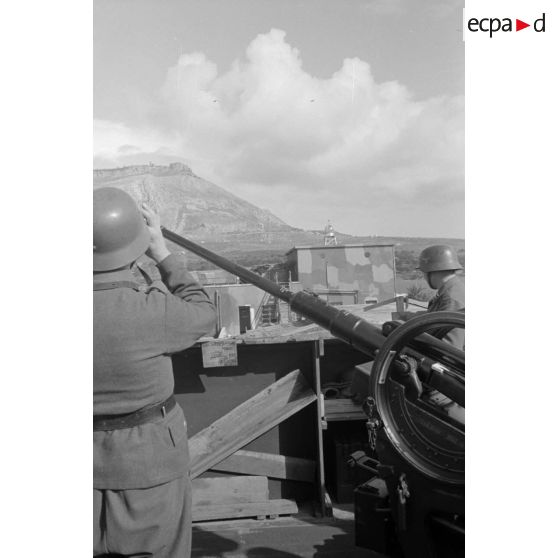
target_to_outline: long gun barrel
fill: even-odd
[[[162,227],[163,236],[167,239],[210,262],[288,303],[293,310],[331,332],[334,336],[373,358],[385,341],[385,337],[381,329],[361,318],[344,310],[333,307],[312,294],[302,291],[294,293],[288,289],[254,273],[247,269],[167,229]],[[422,334],[417,339],[417,346],[420,346],[420,352],[410,344],[406,351],[408,355],[413,357],[419,362],[418,376],[424,381],[428,380],[431,386],[452,399],[461,406],[465,405],[465,385],[454,377],[449,375],[434,374],[436,368],[432,366],[438,361],[449,362],[464,370],[464,353],[428,334]],[[409,372],[409,364],[403,360],[396,360],[393,365],[402,376]]]

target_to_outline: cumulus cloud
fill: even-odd
[[[400,82],[376,82],[369,64],[357,58],[345,59],[338,70],[327,79],[317,78],[304,69],[300,53],[287,42],[284,31],[275,29],[257,36],[248,46],[245,57],[223,72],[201,52],[184,54],[168,72],[151,113],[153,121],[141,128],[132,128],[121,123],[99,121],[95,128],[95,153],[97,160],[120,162],[145,153],[184,160],[199,174],[260,205],[271,209],[289,223],[303,226],[284,212],[297,210],[286,201],[290,195],[313,200],[323,207],[359,199],[359,211],[366,205],[372,209],[383,205],[386,198],[419,204],[431,199],[455,201],[462,197],[463,179],[463,97],[438,97],[420,101],[414,100],[411,92]]]
[[[104,166],[109,167],[130,162],[134,163],[136,157],[138,163],[145,163],[147,155],[152,154],[154,157],[176,159],[177,152],[172,135],[158,130],[154,127],[137,128],[128,126],[122,123],[96,119],[94,123],[94,150],[95,164],[97,168]]]

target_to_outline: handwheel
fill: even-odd
[[[412,467],[430,478],[455,485],[464,484],[465,455],[465,426],[455,421],[440,407],[433,404],[425,397],[412,400],[405,395],[405,387],[398,379],[392,365],[396,359],[400,361],[405,358],[405,347],[419,335],[440,328],[465,328],[465,317],[463,313],[453,312],[434,312],[420,315],[399,326],[389,335],[376,356],[371,375],[371,394],[374,399],[384,433],[397,451]],[[464,366],[449,366],[445,363],[443,367],[444,373],[465,384]]]

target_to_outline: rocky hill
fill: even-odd
[[[256,244],[297,231],[269,212],[255,206],[194,174],[189,167],[181,163],[175,163],[168,166],[144,165],[102,170],[94,170],[94,188],[104,186],[113,186],[125,190],[135,198],[147,202],[160,213],[163,224],[170,229],[193,240],[214,242],[249,241]]]
[[[296,245],[323,245],[323,230],[307,231],[290,226],[267,210],[263,210],[220,187],[194,174],[186,164],[173,163],[168,166],[154,165],[139,165],[109,169],[98,169],[93,171],[93,187],[113,186],[125,190],[136,199],[145,201],[161,215],[162,222],[167,228],[221,253],[244,265],[254,265],[259,262],[264,263],[280,262],[285,252]],[[400,238],[394,237],[358,237],[336,232],[338,243],[396,244],[397,251],[416,253],[426,246],[438,242],[453,244],[458,249],[464,249],[464,240],[452,239]],[[199,265],[194,259],[192,265]]]

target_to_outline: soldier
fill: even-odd
[[[463,282],[455,272],[462,269],[454,249],[447,245],[433,245],[423,250],[419,257],[418,270],[422,271],[429,286],[437,290],[437,294],[429,301],[427,312],[446,311],[465,311],[465,291]],[[464,409],[447,397],[437,391],[431,390],[425,393],[424,397],[458,421],[464,423]],[[460,349],[465,351],[465,333],[463,329],[457,328],[440,328],[429,333],[447,342]],[[407,312],[400,315],[401,319],[406,320],[424,312]]]
[[[161,232],[159,217],[144,204],[140,212],[131,196],[116,188],[101,188],[94,191],[93,271],[94,311],[94,556],[150,556],[162,558],[189,557],[191,545],[191,499],[187,429],[183,413],[173,396],[174,384],[170,354],[185,349],[215,328],[215,309],[206,293],[187,271],[184,256],[169,253]],[[145,253],[157,263],[162,279],[143,289],[135,281],[131,269],[133,263]]]
[[[463,281],[455,272],[462,269],[454,249],[447,245],[434,245],[423,250],[419,257],[419,264],[416,269],[422,272],[430,288],[437,290],[436,294],[429,302],[427,312],[446,311],[465,311],[465,291]],[[464,350],[465,346],[464,337],[464,331],[460,329],[449,330],[441,329],[430,333],[446,341],[459,349]],[[406,320],[425,312],[403,312],[399,313],[399,319]]]
[[[462,269],[454,249],[447,245],[434,245],[423,250],[420,255],[418,269],[423,273],[430,288],[437,290],[437,294],[429,301],[427,312],[446,311],[465,311],[465,290],[463,281],[455,272]],[[465,345],[465,335],[463,329],[455,328],[445,332],[440,331],[431,333],[464,351]]]

